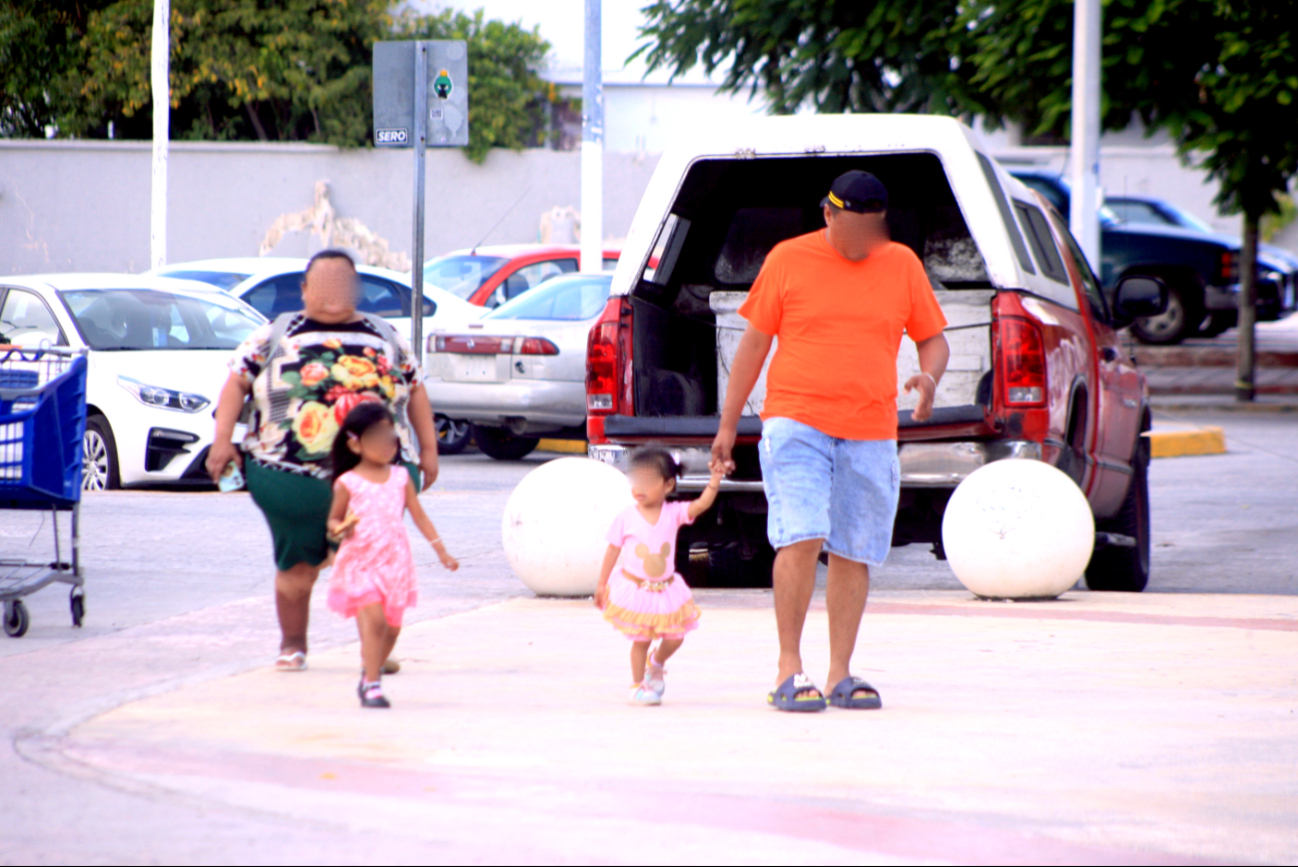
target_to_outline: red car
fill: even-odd
[[[575,272],[579,269],[580,249],[577,245],[518,244],[483,246],[454,252],[429,260],[424,267],[424,280],[471,303],[491,309],[526,292],[543,281],[559,274]],[[605,249],[603,253],[604,270],[612,270],[616,265],[621,251]]]
[[[896,115],[821,115],[761,119],[739,130],[718,129],[664,153],[638,211],[623,255],[639,264],[616,273],[607,308],[588,336],[587,425],[590,456],[622,468],[634,446],[651,442],[668,446],[685,468],[677,490],[698,492],[709,482],[708,460],[742,319],[735,312],[775,243],[823,227],[819,200],[834,178],[851,168],[872,171],[889,189],[888,221],[893,240],[910,246],[922,260],[947,319],[951,359],[930,419],[921,423],[899,410],[900,501],[892,544],[925,543],[943,559],[941,528],[945,506],[958,483],[985,463],[1007,459],[1040,459],[1069,474],[1086,496],[1096,520],[1096,549],[1085,576],[1091,589],[1140,591],[1149,578],[1150,528],[1147,477],[1151,416],[1145,379],[1125,353],[1116,332],[1139,317],[1157,315],[1167,306],[1167,288],[1154,278],[1130,277],[1104,292],[1059,216],[1047,203],[988,158],[975,134],[951,118]],[[677,567],[713,585],[769,586],[774,553],[767,540],[765,499],[757,452],[762,420],[750,413],[739,422],[735,472],[723,481],[717,505],[681,534]],[[906,340],[898,364],[899,383],[918,370],[913,345]],[[749,407],[765,398],[760,384]]]

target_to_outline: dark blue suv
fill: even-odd
[[[1215,336],[1236,324],[1238,303],[1240,240],[1169,219],[1161,223],[1154,220],[1123,220],[1119,215],[1133,203],[1124,198],[1121,209],[1101,208],[1101,257],[1099,276],[1107,292],[1123,277],[1144,274],[1160,277],[1169,288],[1169,307],[1164,314],[1135,321],[1130,329],[1141,342],[1170,345],[1196,335]],[[1264,247],[1258,251],[1257,315],[1260,322],[1278,319],[1294,308],[1298,260],[1277,248]],[[1067,219],[1069,211],[1070,186],[1055,173],[1041,170],[1011,169],[1011,174],[1042,195]]]

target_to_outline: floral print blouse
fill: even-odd
[[[349,411],[363,401],[381,401],[395,416],[403,460],[417,462],[418,456],[407,413],[410,389],[422,379],[408,342],[398,335],[393,359],[393,345],[367,321],[331,325],[315,322],[301,314],[290,322],[279,348],[269,347],[274,323],[261,326],[237,349],[229,365],[231,371],[245,378],[252,386],[253,412],[243,449],[258,462],[275,469],[330,479],[329,455],[336,434]]]

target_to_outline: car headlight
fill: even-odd
[[[118,384],[132,394],[142,403],[148,406],[191,413],[199,412],[211,402],[200,394],[181,392],[165,388],[145,384],[125,376],[118,376],[117,380]]]

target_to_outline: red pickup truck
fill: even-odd
[[[955,486],[977,468],[995,459],[1043,459],[1067,473],[1086,495],[1096,518],[1096,550],[1085,577],[1091,589],[1140,591],[1148,582],[1150,534],[1147,478],[1150,413],[1146,381],[1120,346],[1116,331],[1137,317],[1155,315],[1167,306],[1167,287],[1148,277],[1124,279],[1106,295],[1057,212],[988,157],[976,134],[953,119],[902,115],[757,118],[751,124],[700,134],[663,156],[634,220],[615,274],[610,301],[588,340],[587,404],[589,456],[622,467],[632,448],[651,442],[670,448],[685,468],[680,492],[701,491],[738,330],[744,326],[733,311],[776,242],[823,227],[819,202],[834,177],[853,167],[871,171],[889,187],[889,231],[919,254],[947,318],[952,357],[929,420],[921,423],[899,408],[899,451],[902,491],[892,544],[928,543],[940,559],[942,513]],[[678,568],[712,586],[769,586],[773,554],[766,537],[766,507],[756,450],[765,384],[760,381],[739,428],[735,473],[724,481],[717,507],[682,532]],[[918,369],[913,344],[906,339],[898,363],[899,382]]]

